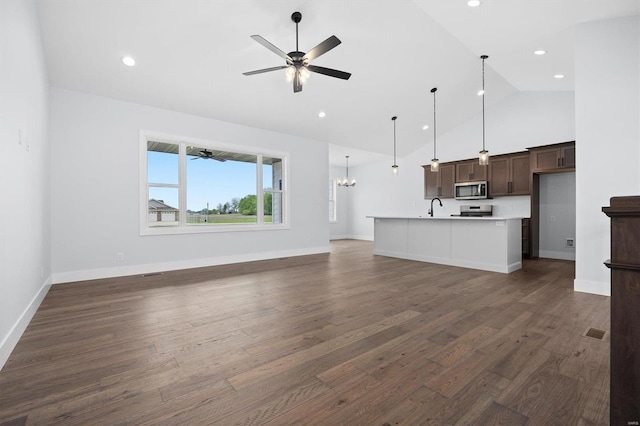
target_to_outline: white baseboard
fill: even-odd
[[[373,237],[363,236],[358,236],[347,234],[343,234],[345,235],[335,235],[330,237],[330,241],[337,240],[341,240],[348,239],[366,241],[373,241]]]
[[[51,287],[52,277],[50,276],[45,282],[15,323],[9,332],[2,340],[0,343],[0,369],[1,371],[19,340]]]
[[[568,260],[575,261],[575,251],[571,252],[554,251],[544,250],[539,250],[539,257],[542,258],[554,259],[563,260]]]
[[[607,296],[611,296],[611,287],[610,282],[589,281],[589,280],[574,279],[574,291]]]
[[[379,255],[417,261],[439,264],[458,267],[482,270],[507,274],[522,268],[522,262],[520,261],[510,264],[504,265],[470,261],[469,260],[417,255],[413,255],[402,252],[392,252],[374,249],[373,253]]]
[[[350,236],[346,234],[343,234],[339,235],[331,235],[329,239],[330,239],[330,241],[336,240],[349,239],[350,239]]]
[[[352,235],[347,238],[358,240],[369,241],[374,241],[374,237],[373,236],[365,235]]]
[[[254,253],[249,253],[240,255],[224,256],[209,258],[193,259],[159,263],[131,265],[118,267],[61,272],[53,273],[52,284],[58,284],[72,282],[152,273],[203,267],[282,258],[324,253],[329,253],[329,246],[301,249]]]

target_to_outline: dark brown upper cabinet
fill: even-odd
[[[499,196],[522,195],[530,195],[530,158],[528,152],[495,156],[490,158],[489,173],[489,192],[492,197]]]
[[[455,164],[440,163],[440,172],[431,172],[431,168],[430,165],[424,165],[424,198],[429,199],[437,197],[444,198],[454,198],[454,192]]]
[[[485,181],[488,179],[487,166],[482,166],[479,164],[477,159],[473,160],[468,160],[460,162],[457,162],[455,167],[456,171],[455,182]]]
[[[539,147],[528,148],[531,154],[531,172],[538,173],[560,171],[564,169],[575,169],[576,164],[575,157],[575,141]]]

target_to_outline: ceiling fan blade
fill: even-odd
[[[284,69],[288,67],[289,66],[284,65],[280,66],[263,69],[248,72],[244,72],[243,75],[247,76],[274,71]]]
[[[251,38],[284,59],[292,62],[293,60],[290,56],[265,39],[259,35],[252,35]]]
[[[293,85],[294,93],[296,93],[302,91],[302,83],[301,81],[299,72],[296,72],[293,81]]]
[[[307,65],[307,70],[314,72],[337,78],[348,80],[352,74],[347,72],[328,68],[312,65]]]
[[[310,61],[318,57],[339,45],[342,42],[334,35],[333,35],[313,48],[308,52],[304,55],[303,60]]]

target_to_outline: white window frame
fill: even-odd
[[[289,213],[290,209],[288,185],[289,167],[289,153],[211,141],[144,130],[140,130],[139,135],[139,231],[141,236],[152,235],[193,234],[225,232],[237,232],[290,229]],[[187,224],[187,193],[186,146],[196,146],[216,150],[223,150],[245,154],[256,155],[256,187],[257,223],[221,224],[201,225],[195,226]],[[179,156],[178,167],[179,175],[178,184],[148,183],[147,149],[149,141],[179,145]],[[177,226],[153,227],[148,227],[148,186],[178,188],[179,194],[179,221]],[[282,159],[282,189],[265,191],[263,187],[262,164],[262,156]],[[264,223],[264,192],[281,193],[282,222],[277,224],[271,223]]]
[[[338,223],[337,214],[337,183],[336,179],[330,179],[329,182],[332,188],[331,192],[329,195],[329,199],[330,207],[332,205],[332,214],[329,218],[329,223]]]

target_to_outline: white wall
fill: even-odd
[[[30,0],[1,0],[0,5],[0,281],[0,367],[1,369],[49,288],[50,266],[49,176],[48,105],[48,81],[37,18],[35,2]]]
[[[610,257],[610,219],[601,211],[601,207],[608,206],[610,197],[617,196],[638,195],[640,191],[640,169],[637,164],[640,157],[640,130],[638,126],[640,82],[638,17],[629,17],[579,25],[576,29],[575,82],[576,104],[576,134],[577,138],[576,155],[576,207],[577,211],[576,230],[576,278],[574,282],[574,290],[609,295],[610,291],[610,272],[602,263]]]
[[[576,198],[576,192],[575,173],[541,174],[540,179],[539,252],[539,257],[568,260],[575,260]],[[566,238],[574,239],[574,247],[566,247]]]
[[[54,283],[103,277],[322,252],[328,252],[329,228],[327,217],[328,145],[320,142],[116,100],[54,88],[51,92],[52,194],[52,263]],[[153,236],[140,236],[138,223],[139,129],[212,141],[257,147],[290,153],[290,230],[280,230]],[[116,253],[124,253],[124,262],[116,262]]]
[[[579,25],[576,30],[576,133],[579,143],[576,148],[576,208],[578,213],[576,223],[576,278],[574,284],[575,290],[610,295],[610,272],[602,263],[610,257],[610,220],[600,209],[609,205],[609,198],[615,196],[636,195],[640,194],[640,174],[638,166],[640,155],[640,132],[638,127],[640,84],[638,25],[638,16]]]
[[[486,146],[492,155],[525,150],[529,147],[574,140],[574,98],[572,92],[521,92],[486,110]],[[391,171],[391,159],[386,163],[380,162],[358,167],[349,171],[358,177],[358,185],[354,188],[350,212],[350,237],[369,240],[373,238],[373,220],[365,217],[369,215],[426,215],[430,205],[430,200],[424,200],[423,170],[422,165],[429,164],[433,155],[432,134],[424,137],[428,141],[424,148],[398,160],[399,174],[395,177]],[[437,156],[443,162],[475,158],[482,147],[481,130],[481,114],[464,125],[446,134],[437,135]],[[515,196],[495,198],[486,202],[494,205],[494,215],[530,217],[530,196]],[[434,207],[434,215],[447,216],[459,212],[459,206],[468,202],[447,199],[443,201],[444,207]],[[446,88],[439,88],[440,96],[446,96]],[[455,114],[455,111],[439,111],[438,114]],[[402,145],[402,140],[398,138],[397,143]]]
[[[337,221],[329,224],[330,232],[330,240],[350,238],[349,225],[349,209],[350,193],[356,189],[357,185],[353,188],[337,187],[336,192],[336,215]],[[331,166],[329,169],[329,178],[335,180],[345,178],[346,164],[345,161],[345,167]],[[358,177],[354,175],[353,177]]]

